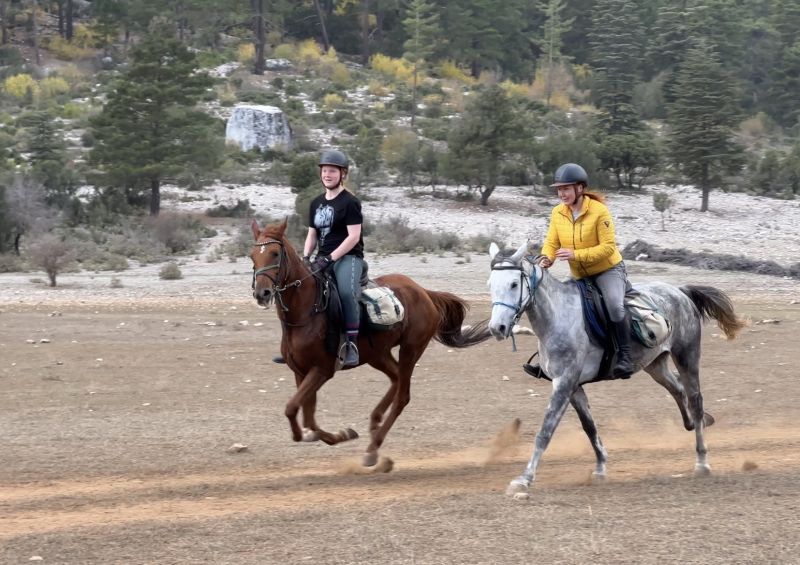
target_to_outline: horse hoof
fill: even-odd
[[[339,435],[342,441],[348,441],[353,440],[358,438],[359,436],[357,432],[351,428],[347,428],[339,431]]]
[[[362,463],[363,467],[372,467],[376,465],[378,461],[378,452],[368,452],[363,456]]]
[[[707,464],[696,464],[694,470],[694,476],[707,476],[711,475],[711,467]]]
[[[315,430],[306,430],[303,432],[302,441],[305,442],[317,442],[320,438],[319,432]]]
[[[706,412],[705,411],[703,418],[703,424],[705,428],[707,428],[711,426],[715,423],[715,421],[714,417],[710,414]]]
[[[506,495],[510,496],[517,500],[526,499],[529,497],[528,485],[515,481],[511,481],[506,490]]]
[[[594,482],[603,482],[607,479],[607,475],[605,471],[593,471],[591,475],[591,480]]]

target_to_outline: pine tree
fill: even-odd
[[[565,7],[564,0],[546,0],[543,7],[546,19],[542,29],[542,36],[536,42],[541,51],[541,59],[547,67],[546,74],[546,104],[549,109],[553,89],[552,82],[553,69],[566,59],[562,53],[563,34],[569,29],[575,18],[565,19],[563,13]]]
[[[640,76],[639,70],[635,62],[639,60],[637,53],[641,51],[642,39],[642,23],[631,0],[600,0],[593,15],[593,26],[590,38],[592,49],[592,66],[595,78],[593,91],[601,110],[595,128],[595,135],[602,168],[612,173],[616,179],[618,188],[640,186],[642,180],[634,178],[638,170],[647,173],[655,167],[658,157],[652,136],[647,133],[633,105],[633,93]]]
[[[438,15],[434,10],[434,6],[426,0],[410,0],[407,10],[407,16],[403,23],[408,38],[404,44],[404,57],[412,63],[413,67],[412,100],[411,127],[414,127],[417,108],[417,90],[419,69],[423,62],[429,58],[434,51],[436,38],[442,33],[438,21]]]
[[[669,124],[671,129],[669,142],[673,158],[688,179],[699,186],[702,192],[701,211],[708,211],[710,189],[722,186],[724,174],[734,172],[741,168],[743,149],[733,141],[733,130],[739,119],[736,93],[732,86],[733,82],[729,73],[724,70],[717,55],[707,46],[701,43],[699,47],[689,50],[678,72],[674,100],[669,109]]]
[[[517,142],[524,134],[525,128],[520,126],[511,103],[502,88],[495,85],[487,88],[475,96],[467,106],[460,120],[454,124],[448,139],[448,160],[449,176],[454,180],[477,188],[480,194],[480,203],[485,206],[497,185],[501,164],[514,149]]]
[[[89,158],[106,174],[107,181],[117,190],[133,194],[149,190],[150,215],[158,215],[160,208],[160,187],[162,182],[186,170],[201,171],[213,169],[219,163],[222,152],[222,139],[214,120],[204,113],[194,110],[194,106],[213,81],[205,74],[196,72],[195,56],[174,36],[173,30],[161,26],[134,48],[132,66],[117,83],[102,111],[91,123],[96,141]]]
[[[33,177],[44,186],[47,203],[63,209],[72,197],[77,186],[77,179],[71,168],[67,167],[66,145],[55,125],[52,115],[46,112],[38,112],[29,118],[31,137],[28,145],[29,161]]]

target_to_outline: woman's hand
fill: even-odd
[[[567,248],[561,248],[556,251],[556,259],[567,260],[574,260],[575,256],[574,250]]]
[[[551,259],[548,257],[544,256],[539,259],[538,264],[541,268],[547,269],[551,267],[553,263]]]

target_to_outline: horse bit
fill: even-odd
[[[522,265],[504,265],[492,266],[490,270],[515,270],[520,272],[520,283],[519,298],[516,305],[510,304],[506,302],[498,301],[492,302],[492,307],[498,305],[512,309],[515,313],[510,329],[510,336],[512,340],[512,351],[517,352],[515,337],[513,330],[524,312],[535,303],[535,294],[540,282],[541,278],[537,277],[536,262],[540,256],[536,256],[531,260],[531,256],[527,256],[523,259],[527,261],[534,267],[529,276],[527,276]],[[528,296],[523,304],[523,282],[528,290]],[[505,262],[501,260],[500,263]]]
[[[310,277],[314,276],[314,272],[283,286],[279,285],[277,278],[286,256],[286,252],[282,241],[274,239],[266,239],[268,240],[255,242],[252,247],[261,247],[260,253],[263,253],[268,245],[275,244],[279,246],[280,250],[277,263],[254,270],[251,288],[255,289],[255,281],[258,276],[266,276],[273,284],[273,292],[283,312],[288,312],[289,308],[285,304],[281,294],[289,288],[301,286],[302,282]],[[327,305],[327,288],[322,299],[326,302],[319,309],[315,303],[315,311],[323,311]],[[273,269],[277,270],[274,278],[268,272]]]

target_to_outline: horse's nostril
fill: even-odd
[[[504,325],[500,325],[499,328],[498,327],[500,333],[505,334],[506,332],[506,326]]]

